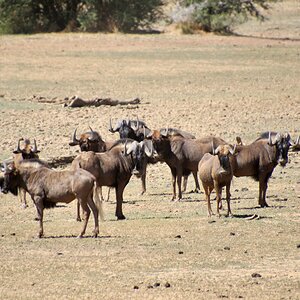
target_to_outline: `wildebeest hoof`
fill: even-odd
[[[125,220],[127,218],[123,215],[119,216],[117,216],[117,220]]]
[[[80,234],[76,237],[79,239],[83,238],[83,234]]]
[[[81,222],[82,221],[80,217],[77,217],[76,221],[79,222]]]
[[[25,209],[29,206],[27,204],[23,203],[22,205],[21,203],[21,208]]]

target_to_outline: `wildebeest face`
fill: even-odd
[[[4,176],[1,190],[2,190],[3,193],[6,194],[9,192],[10,192],[15,195],[19,195],[18,194],[17,173],[14,167],[10,165],[11,166],[5,166],[4,169]]]
[[[289,148],[291,145],[291,139],[289,134],[287,133],[284,134],[278,133],[275,138],[275,142],[272,141],[271,136],[269,136],[269,145],[274,145],[276,146],[277,154],[277,161],[280,165],[284,167],[287,163],[288,161],[288,154]]]
[[[219,145],[214,151],[213,149],[213,154],[218,156],[220,163],[221,167],[225,170],[229,170],[230,168],[230,155],[234,155],[236,151],[236,147],[233,148],[229,145]]]
[[[288,160],[288,154],[289,148],[291,144],[290,143],[290,137],[289,135],[287,136],[283,136],[280,141],[276,143],[276,146],[279,153],[279,156],[278,161],[281,166],[285,166],[287,164]]]
[[[134,162],[134,166],[132,172],[132,174],[138,177],[142,177],[144,170],[145,172],[145,167],[147,163],[147,157],[149,157],[153,156],[153,145],[151,141],[143,141],[139,143],[135,141],[127,148],[126,143],[125,146],[125,154],[127,155],[131,155],[132,158]]]
[[[101,152],[105,151],[105,143],[102,139],[98,132],[92,130],[91,126],[90,128],[91,131],[81,134],[80,138],[78,139],[77,140],[76,133],[77,129],[74,130],[72,141],[68,144],[71,146],[79,145],[81,151],[83,152],[90,151],[97,152]]]

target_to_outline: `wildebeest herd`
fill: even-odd
[[[237,141],[232,144],[227,142],[219,137],[210,136],[197,138],[192,134],[182,130],[168,127],[155,130],[148,128],[145,122],[138,120],[121,119],[117,121],[113,128],[111,119],[109,123],[109,132],[119,132],[120,139],[113,142],[105,142],[99,133],[91,129],[77,137],[77,128],[73,134],[70,146],[80,146],[81,153],[72,161],[70,169],[56,170],[50,168],[47,163],[39,159],[36,141],[31,145],[29,139],[20,139],[14,152],[13,159],[3,161],[2,166],[3,177],[0,178],[0,188],[2,192],[21,196],[22,206],[27,206],[25,195],[26,191],[30,195],[37,209],[37,215],[40,225],[38,237],[43,237],[43,209],[53,207],[59,202],[70,203],[73,199],[78,199],[77,219],[80,220],[80,206],[83,213],[83,227],[79,235],[81,238],[85,233],[90,213],[93,213],[95,225],[93,233],[95,237],[99,234],[99,227],[98,216],[103,219],[102,203],[103,199],[101,187],[106,186],[115,188],[116,198],[116,209],[115,214],[118,220],[125,219],[122,208],[124,190],[133,174],[142,179],[142,195],[146,190],[146,172],[147,164],[151,163],[164,162],[169,166],[172,176],[172,201],[179,201],[183,198],[182,193],[186,188],[187,178],[192,172],[195,182],[195,191],[200,192],[198,176],[202,183],[208,206],[208,216],[212,215],[210,200],[211,191],[215,190],[218,216],[222,207],[222,188],[226,186],[227,216],[232,216],[230,205],[230,186],[233,177],[250,176],[259,182],[259,205],[267,208],[266,195],[268,181],[277,165],[285,166],[288,161],[288,153],[289,149],[300,150],[299,137],[293,142],[289,133],[269,132],[262,133],[255,141],[248,145],[244,145],[241,138],[237,137]],[[20,144],[22,140],[24,144],[22,150]],[[178,191],[176,194],[176,183]]]

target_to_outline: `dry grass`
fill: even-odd
[[[264,130],[289,131],[294,139],[300,132],[300,82],[300,22],[294,17],[299,15],[299,4],[295,1],[280,3],[268,22],[260,26],[251,23],[244,25],[236,31],[249,37],[195,36],[184,36],[174,33],[151,35],[56,34],[27,36],[0,36],[0,59],[1,159],[9,156],[20,136],[36,138],[44,158],[72,154],[76,151],[67,145],[75,126],[80,131],[87,130],[89,124],[108,140],[118,138],[107,131],[109,118],[132,117],[138,116],[146,121],[151,129],[168,125],[190,131],[199,137],[213,133],[231,142],[239,135],[248,143]],[[249,178],[235,178],[232,190],[232,211],[236,217],[229,219],[224,217],[208,219],[203,194],[185,194],[182,203],[171,203],[170,171],[164,164],[149,166],[147,194],[140,196],[141,182],[133,177],[125,192],[124,212],[128,220],[116,222],[114,215],[115,205],[113,199],[105,205],[106,220],[100,227],[100,238],[75,239],[81,225],[75,222],[75,203],[45,212],[45,238],[40,240],[34,238],[38,225],[33,219],[36,213],[32,203],[28,209],[21,210],[17,199],[11,195],[1,195],[0,208],[0,283],[0,294],[2,299],[73,298],[138,299],[214,299],[218,298],[275,299],[299,299],[300,286],[299,259],[299,202],[294,187],[300,176],[299,153],[291,153],[290,162],[284,170],[277,166],[270,182],[267,200],[271,207],[263,210],[257,207],[258,184]],[[75,94],[84,98],[109,97],[120,99],[140,97],[143,103],[134,111],[124,107],[109,107],[70,109],[57,105],[23,101],[35,94],[51,98],[71,96]],[[244,217],[254,214],[261,215],[259,220],[246,221]],[[188,190],[194,187],[190,179]],[[88,233],[92,231],[91,219]],[[262,277],[255,277],[254,273],[259,273]]]

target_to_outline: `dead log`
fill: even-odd
[[[140,104],[140,99],[136,98],[132,100],[117,100],[109,98],[96,98],[89,100],[84,100],[77,96],[73,96],[68,102],[63,105],[67,107],[73,107],[71,108],[78,107],[93,106],[97,107],[103,105],[113,106],[122,105],[133,105]]]

